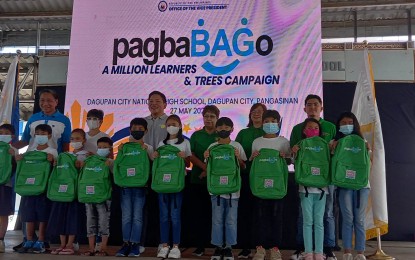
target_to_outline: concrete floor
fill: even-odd
[[[34,254],[20,254],[12,252],[12,247],[20,242],[21,242],[21,233],[17,231],[8,231],[5,241],[6,241],[6,253],[0,255],[0,259],[6,259],[10,260],[19,259],[36,259],[49,260],[56,259],[58,256],[47,254],[42,254],[38,255]],[[386,241],[382,243],[382,248],[384,252],[398,260],[415,260],[415,242],[398,242]],[[213,253],[213,249],[207,249],[205,256],[199,257],[192,256],[193,248],[182,249],[182,258],[203,260],[210,259],[211,254]],[[139,257],[145,259],[155,259],[156,252],[156,248],[146,248],[146,251]],[[377,242],[373,241],[368,241],[367,243],[366,254],[371,254],[375,251]],[[292,250],[282,250],[284,260],[288,260],[293,252]],[[115,252],[120,248],[111,246],[107,252],[111,255],[115,255]],[[76,258],[80,257],[85,258],[84,256],[59,256],[59,258],[66,259]],[[335,252],[339,260],[342,260],[341,256],[342,252]],[[84,245],[81,245],[81,252],[85,251],[88,248]],[[105,259],[120,259],[110,256]],[[240,250],[235,249],[233,253],[237,254]],[[55,248],[53,244],[51,248]]]

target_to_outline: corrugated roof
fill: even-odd
[[[73,6],[73,0],[0,0],[0,14],[5,15],[12,13],[24,13],[45,12],[71,11]]]

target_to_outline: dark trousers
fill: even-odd
[[[254,231],[253,224],[254,216],[253,214],[255,197],[252,194],[249,184],[249,172],[248,168],[242,171],[241,170],[242,183],[238,207],[238,236],[237,234],[238,247],[245,249],[255,248],[256,244],[253,239],[253,229]]]
[[[268,200],[257,198],[255,200],[254,220],[255,218],[255,240],[257,246],[262,246],[265,248],[280,247],[282,240],[282,227],[283,205],[283,200]]]
[[[184,243],[191,246],[200,247],[211,247],[211,223],[212,219],[211,206],[211,198],[207,190],[206,184],[189,184],[185,191],[185,195],[183,199],[183,223],[185,223],[182,228],[183,228],[183,233],[186,234]]]

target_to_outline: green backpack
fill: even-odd
[[[209,156],[207,164],[207,182],[208,190],[211,194],[216,195],[229,194],[240,191],[241,185],[241,180],[239,163],[235,155],[234,146],[227,144],[219,144],[210,148],[209,152]]]
[[[75,165],[77,158],[74,154],[68,153],[61,153],[58,157],[56,165],[54,167],[49,179],[48,187],[47,196],[51,201],[64,202],[71,202],[75,199],[77,194],[78,174],[78,170]]]
[[[299,143],[300,149],[298,152],[297,157],[295,161],[295,179],[298,184],[308,187],[313,187],[320,188],[328,186],[330,183],[330,153],[327,141],[320,137],[319,136],[304,139]]]
[[[332,161],[331,167],[333,184],[339,187],[356,190],[362,189],[367,186],[370,172],[370,159],[364,139],[357,135],[348,135],[338,141]]]
[[[119,150],[116,160],[114,162],[114,180],[115,184],[121,187],[144,187],[147,183],[149,177],[150,167],[150,163],[147,152],[146,150],[142,148],[141,144],[132,142],[128,142],[123,145],[122,150]]]
[[[281,199],[287,194],[288,174],[288,168],[285,159],[281,157],[278,150],[272,149],[264,148],[259,150],[260,154],[254,159],[251,167],[249,179],[250,179],[250,187],[253,195],[262,199]]]
[[[22,196],[32,196],[39,195],[45,192],[47,187],[47,184],[51,168],[51,163],[47,159],[47,153],[40,151],[29,151],[24,154],[22,160],[17,162],[16,178],[15,183],[15,192]]]
[[[176,193],[182,191],[185,185],[185,163],[183,159],[177,155],[180,151],[178,148],[172,145],[163,145],[157,149],[159,156],[154,159],[152,171],[152,181],[151,188],[158,193]]]
[[[84,165],[81,170],[78,181],[78,198],[79,202],[84,203],[101,203],[111,198],[112,187],[110,177],[110,172],[109,168],[105,163],[107,159],[98,155],[94,155],[89,157],[84,161]]]
[[[0,185],[5,184],[9,182],[12,174],[12,155],[9,153],[10,145],[4,142],[0,142]]]

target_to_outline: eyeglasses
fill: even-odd
[[[215,119],[216,117],[216,115],[204,115],[203,117],[206,119]]]

